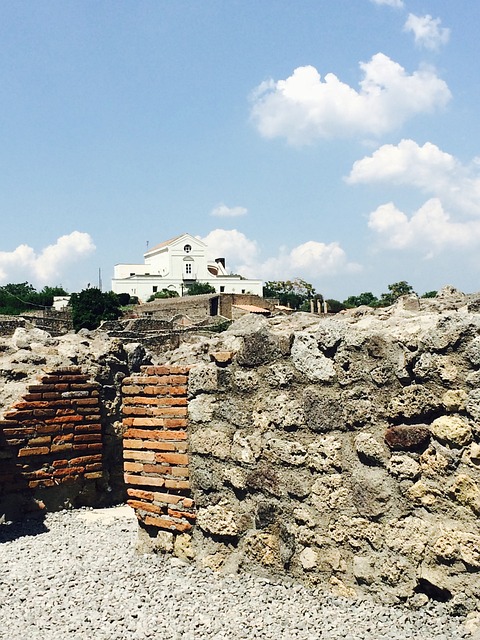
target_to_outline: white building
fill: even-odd
[[[210,258],[207,244],[189,234],[183,234],[149,249],[144,255],[145,264],[115,264],[111,290],[116,293],[127,293],[145,302],[151,295],[164,289],[174,290],[181,296],[186,294],[189,286],[196,282],[208,283],[219,293],[249,293],[263,296],[263,281],[247,279],[237,275],[228,275],[224,258]]]

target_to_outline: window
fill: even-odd
[[[224,292],[225,290],[225,286],[220,286],[220,292]]]
[[[185,273],[190,275],[192,272],[192,264],[193,263],[189,262],[185,264]]]
[[[155,286],[154,284],[153,289],[153,293],[156,293],[158,290],[158,286]]]
[[[184,247],[184,252],[186,253],[190,253],[192,248],[191,245],[187,244]]]

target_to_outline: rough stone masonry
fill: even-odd
[[[188,389],[189,444],[192,496],[196,505],[196,525],[183,535],[179,555],[191,555],[199,565],[227,572],[242,570],[272,574],[288,574],[309,584],[326,584],[334,593],[350,596],[367,592],[387,602],[409,602],[418,606],[429,599],[449,601],[457,611],[474,610],[480,604],[480,402],[480,299],[446,288],[432,301],[405,298],[388,310],[361,308],[343,315],[321,317],[305,314],[268,319],[246,316],[218,337],[183,346],[164,356],[165,363],[190,366]],[[171,538],[162,531],[155,543],[172,548]]]

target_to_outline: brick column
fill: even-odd
[[[138,520],[148,527],[176,533],[183,533],[190,530],[195,519],[194,504],[190,496],[189,459],[187,448],[187,393],[188,367],[170,366],[148,366],[142,368],[141,374],[124,379],[122,388],[123,396],[124,454],[125,482],[127,486],[128,504],[135,510]]]

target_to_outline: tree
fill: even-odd
[[[338,313],[338,312],[343,310],[346,308],[344,304],[337,300],[333,299],[329,299],[325,300],[327,307],[328,312],[333,313]]]
[[[348,308],[353,308],[358,307],[364,305],[374,305],[378,303],[378,299],[373,293],[369,292],[363,292],[356,296],[350,296],[344,301],[344,305]]]
[[[405,281],[402,281],[387,285],[388,286],[389,293],[382,293],[379,301],[378,306],[389,306],[393,304],[397,299],[404,295],[414,293],[412,286]]]
[[[74,329],[77,331],[82,328],[93,329],[97,328],[103,320],[116,320],[121,314],[119,297],[111,291],[103,293],[97,288],[89,288],[77,293],[72,293],[70,300],[70,305],[72,309],[72,318]]]
[[[438,292],[435,290],[433,290],[431,291],[426,292],[420,297],[425,298],[435,298]]]
[[[17,315],[29,311],[36,310],[52,306],[54,296],[63,295],[67,295],[64,289],[58,286],[54,287],[46,286],[38,293],[33,286],[27,282],[21,283],[9,283],[0,288],[0,314]]]
[[[194,282],[193,284],[189,286],[186,292],[187,295],[199,295],[203,294],[216,293],[215,288],[207,283],[198,282]]]
[[[288,306],[294,309],[298,309],[307,303],[306,306],[309,307],[308,303],[312,298],[324,299],[316,294],[313,285],[299,278],[289,281],[266,281],[263,290],[263,297],[268,298],[278,298],[281,305]]]
[[[177,297],[179,296],[178,292],[174,290],[165,288],[160,291],[153,294],[148,298],[147,302],[150,302],[156,299],[161,299]]]

